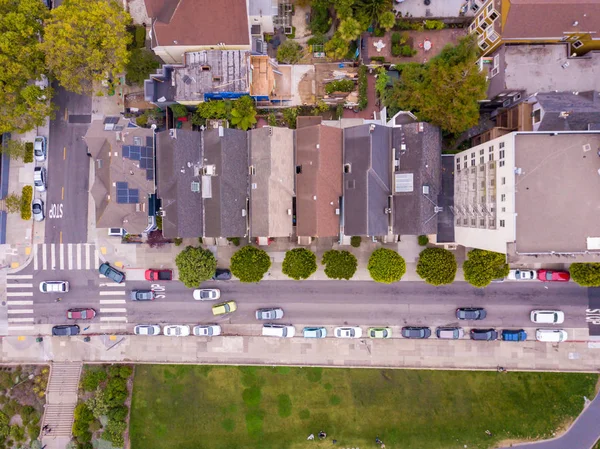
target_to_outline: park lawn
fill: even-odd
[[[399,370],[244,367],[171,365],[137,365],[135,375],[130,425],[131,447],[149,449],[289,449],[331,447],[332,439],[336,439],[338,448],[375,447],[375,437],[382,439],[388,449],[478,448],[487,448],[504,439],[546,438],[561,425],[578,415],[583,407],[583,396],[593,398],[598,375],[586,374]],[[326,441],[307,441],[307,436],[322,430],[327,433]]]

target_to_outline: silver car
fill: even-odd
[[[284,314],[283,310],[280,308],[264,308],[258,309],[255,313],[256,319],[261,320],[274,320],[283,318]]]
[[[194,300],[204,301],[208,301],[217,300],[220,298],[220,290],[211,288],[209,289],[194,289],[193,296]]]
[[[198,325],[193,327],[193,336],[216,336],[221,335],[222,330],[220,325]]]
[[[32,216],[34,221],[39,222],[43,221],[45,219],[44,208],[44,203],[41,199],[37,198],[32,201]]]
[[[161,329],[159,325],[145,324],[147,325],[136,325],[134,329],[134,334],[137,335],[147,335],[151,336],[156,335],[160,335],[161,333]]]
[[[42,162],[46,160],[47,150],[47,144],[46,137],[40,136],[36,136],[34,142],[34,155],[35,161]]]

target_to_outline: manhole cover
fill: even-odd
[[[91,123],[91,115],[79,115],[71,114],[73,115],[69,115],[68,122],[72,124],[87,124]]]

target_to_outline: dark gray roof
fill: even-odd
[[[203,202],[201,192],[192,192],[192,182],[201,184],[202,160],[203,156],[201,132],[186,130],[173,130],[174,137],[170,136],[168,131],[157,133],[157,170],[158,196],[162,201],[162,208],[164,212],[163,223],[163,235],[167,238],[186,238],[201,237],[203,233]]]
[[[538,93],[535,97],[542,108],[543,112],[542,120],[537,131],[586,131],[592,129],[596,124],[600,123],[600,97],[598,92],[590,92],[580,93],[576,95],[571,92],[548,93]]]
[[[370,124],[344,128],[344,164],[350,164],[349,174],[344,170],[343,180],[344,198],[344,235],[380,236],[387,235],[390,216],[385,212],[388,207],[388,198],[392,191],[391,185],[392,129],[385,126]]]
[[[453,206],[454,208],[454,155],[449,154],[447,155],[442,155],[442,168],[441,179],[442,177],[441,191],[438,197],[439,206],[444,209],[437,215],[438,228],[437,229],[437,243],[451,243],[455,242]]]
[[[171,65],[164,65],[154,73],[150,75],[149,79],[144,81],[144,98],[146,102],[158,103],[158,99],[165,98],[165,102],[159,102],[162,104],[168,104],[174,102],[176,94],[176,87],[172,85],[172,79],[174,67]]]
[[[406,175],[412,175],[412,191],[404,191],[398,192],[395,185],[393,202],[394,208],[394,234],[401,235],[410,235],[433,234],[437,232],[437,218],[434,209],[438,204],[438,197],[441,187],[441,132],[439,128],[428,123],[411,123],[393,129],[393,148],[395,148],[395,155],[399,162],[394,171],[394,176],[400,178]]]
[[[205,185],[210,184],[210,194],[203,189],[204,205],[204,236],[209,237],[245,237],[247,232],[248,168],[249,170],[247,135],[245,131],[235,129],[221,128],[219,129],[209,129],[204,132],[204,167],[214,166],[215,173],[211,176],[207,174],[204,178]]]

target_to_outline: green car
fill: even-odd
[[[368,334],[369,338],[380,339],[384,339],[391,338],[392,336],[392,332],[391,328],[387,327],[376,327],[372,328],[368,328]]]

